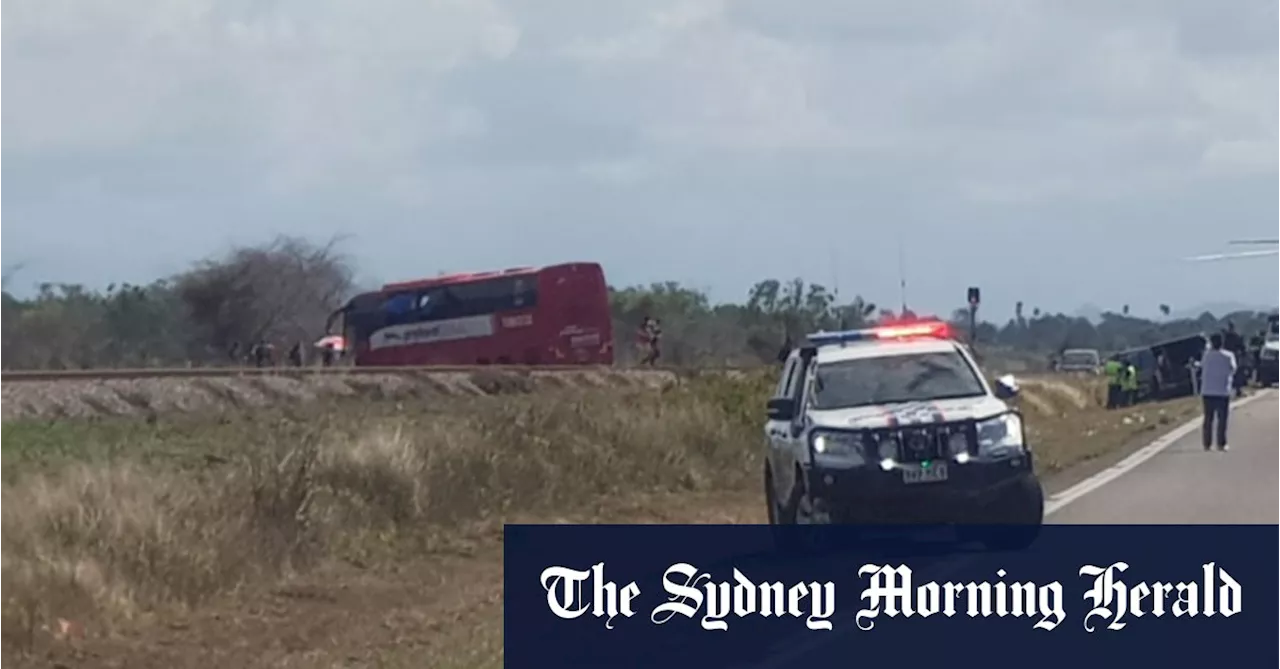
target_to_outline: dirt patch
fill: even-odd
[[[1041,415],[1048,416],[1056,415],[1057,411],[1055,405],[1048,399],[1032,388],[1022,388],[1020,400],[1024,409]]]
[[[1055,406],[1070,410],[1082,410],[1098,406],[1098,393],[1100,389],[1100,382],[1095,379],[1084,377],[1067,380],[1063,378],[1050,376],[1029,377],[1021,382],[1024,387],[1042,394]]]

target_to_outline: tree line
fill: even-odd
[[[229,349],[265,339],[282,348],[322,337],[328,316],[356,292],[354,264],[333,242],[318,244],[301,238],[281,237],[267,244],[241,247],[197,263],[187,271],[143,285],[113,284],[100,291],[79,285],[44,283],[33,297],[20,299],[3,288],[2,355],[4,369],[84,369],[227,364]],[[798,279],[768,279],[749,287],[740,303],[714,303],[704,292],[673,282],[609,289],[619,361],[635,362],[638,325],[646,315],[662,320],[664,361],[679,365],[735,365],[773,361],[786,338],[797,339],[812,331],[860,327],[903,315],[858,296],[842,302],[825,286]],[[1243,312],[1218,316],[1207,313],[1193,319],[1170,319],[1168,305],[1159,305],[1166,318],[1156,321],[1130,315],[1128,305],[1103,313],[1097,321],[1018,305],[1006,318],[980,311],[974,334],[977,348],[1044,362],[1065,348],[1094,348],[1107,352],[1145,345],[1176,337],[1218,330],[1230,319],[1245,336],[1264,328],[1266,313]],[[964,336],[969,336],[968,309],[962,306],[949,314],[927,314],[949,319]]]

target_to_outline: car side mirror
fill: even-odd
[[[1003,400],[1011,399],[1017,396],[1019,392],[1019,387],[1016,379],[1012,374],[999,377],[996,381],[994,390],[997,397]]]
[[[768,401],[767,408],[767,415],[770,420],[788,421],[793,419],[795,412],[795,403],[793,399],[789,398],[773,398]]]

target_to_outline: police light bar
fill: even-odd
[[[944,322],[936,321],[884,326],[858,330],[814,333],[808,336],[808,341],[813,345],[818,346],[849,343],[862,341],[916,338],[931,338],[944,339],[950,337],[950,327]]]

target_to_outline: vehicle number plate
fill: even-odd
[[[928,467],[923,467],[919,465],[911,465],[902,469],[903,483],[908,484],[926,483],[946,481],[949,475],[947,463],[943,462],[931,462]]]

